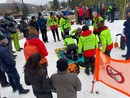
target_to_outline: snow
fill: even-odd
[[[88,76],[84,73],[84,69],[80,69],[80,72],[78,76],[80,79],[82,83],[82,90],[78,92],[78,98],[112,98],[128,98],[128,97],[119,92],[118,92],[115,90],[114,90],[100,82],[96,82],[94,88],[94,92],[93,94],[89,93],[91,92],[92,81],[93,79],[93,75]],[[13,94],[12,89],[11,87],[3,88],[0,87],[0,93],[1,97],[0,98],[2,98],[6,96],[8,98],[35,98],[35,96],[33,94],[31,86],[26,86],[24,82],[24,78],[23,67],[25,63],[24,54],[23,56],[23,51],[19,52],[16,52],[17,56],[16,63],[17,63],[16,66],[18,70],[21,79],[20,81],[24,88],[26,88],[30,89],[30,92],[27,94],[23,95],[19,95],[18,92],[14,93]],[[55,42],[54,43],[53,37],[51,31],[49,31],[47,32],[49,40],[49,41],[50,42],[45,44],[49,53],[48,57],[47,57],[49,64],[48,69],[48,73],[50,77],[52,74],[57,72],[56,66],[56,62],[58,59],[55,54],[54,49],[64,47],[63,44],[63,40]],[[124,20],[116,20],[118,21],[114,21],[114,23],[105,22],[106,26],[108,26],[111,31],[113,39],[113,42],[115,42],[116,34],[121,33],[122,33],[123,25]],[[126,53],[126,50],[123,51],[117,48],[114,48],[111,53],[112,58],[117,59],[125,59],[121,57],[121,55]],[[23,47],[25,40],[26,39],[21,39],[20,42],[21,47]],[[72,31],[75,28],[79,27],[83,27],[79,25],[72,25]],[[58,98],[55,96],[57,95],[53,93],[53,98]],[[62,35],[60,35],[60,39],[62,39],[61,36]],[[118,38],[118,42],[119,44],[119,39],[121,38]],[[96,94],[97,91],[100,94]],[[59,34],[60,34],[60,30],[59,29]],[[40,34],[40,38],[41,40],[41,36]],[[92,29],[92,27],[89,28]]]

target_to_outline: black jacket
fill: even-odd
[[[26,85],[32,85],[33,91],[35,96],[39,97],[37,98],[52,98],[51,87],[50,79],[49,79],[47,75],[46,70],[42,69],[42,74],[38,76],[38,74],[37,76],[34,70],[30,68],[31,69],[25,69],[25,73],[24,78],[25,76],[25,81]],[[42,96],[40,97],[37,96]]]
[[[32,19],[29,24],[31,26],[36,28],[37,32],[39,32],[39,26],[37,21],[33,22]]]
[[[15,63],[16,64],[14,59],[12,55],[6,47],[7,46],[1,45],[0,46],[0,64],[3,66],[1,66],[3,71],[5,71],[10,70],[10,69],[15,67]]]

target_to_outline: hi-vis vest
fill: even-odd
[[[84,51],[98,48],[98,41],[97,37],[93,34],[92,34],[88,36],[80,36],[79,38],[78,49],[78,53],[82,53],[82,48],[83,50]]]
[[[106,46],[112,44],[113,43],[111,34],[109,29],[107,29],[101,32],[99,37],[100,37],[101,44],[102,46],[102,51],[105,52],[106,48]]]

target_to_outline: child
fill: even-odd
[[[82,53],[83,51],[83,55],[85,60],[85,68],[86,66],[85,73],[88,75],[90,75],[89,68],[90,66],[91,68],[92,75],[94,72],[94,65],[95,59],[94,61],[95,57],[94,59],[95,51],[95,50],[98,46],[98,40],[96,36],[90,31],[88,26],[86,25],[82,27],[83,32],[81,34],[79,38],[78,47],[79,58],[80,57],[82,57]]]
[[[52,75],[51,78],[52,88],[52,92],[58,93],[57,94],[57,98],[77,98],[77,91],[80,91],[81,89],[81,82],[77,76],[76,74],[72,73],[68,73],[67,71],[68,65],[68,61],[66,59],[62,58],[57,61],[57,66],[58,72]]]
[[[41,58],[42,58],[40,54],[38,53],[31,55],[26,63],[24,67],[24,71],[25,75],[24,74],[25,80],[26,85],[32,85],[33,92],[36,97],[39,98],[52,98],[51,87],[50,81],[47,74],[46,70],[42,68],[42,66],[40,64]]]
[[[77,46],[76,46],[74,41],[73,38],[67,35],[65,35],[64,44],[67,48],[66,56],[67,58],[77,60],[78,58],[77,50]]]

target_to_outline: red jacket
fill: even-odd
[[[78,10],[78,16],[81,17],[84,15],[84,12],[82,8],[80,7]]]
[[[89,49],[91,50],[87,50],[83,51],[84,56],[89,57],[91,57],[95,55],[95,49]],[[89,30],[83,32],[82,31],[81,36],[85,37],[91,35],[93,33]]]
[[[42,56],[41,64],[45,63],[46,61],[47,63],[47,59],[45,58],[48,54],[47,50],[44,44],[36,35],[32,35],[31,37],[30,35],[28,39],[27,39],[30,45],[33,45],[37,47],[38,53],[40,53]],[[28,46],[27,45],[25,41],[24,47]]]

